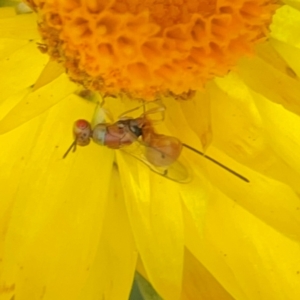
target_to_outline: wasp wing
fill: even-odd
[[[187,183],[191,181],[191,173],[189,168],[184,164],[178,160],[174,161],[174,162],[167,166],[160,167],[154,165],[150,163],[145,154],[147,150],[151,149],[152,154],[157,152],[157,156],[166,156],[166,154],[162,152],[155,148],[147,146],[142,141],[137,140],[137,141],[128,146],[119,149],[123,151],[142,162],[149,167],[151,171],[155,172],[155,173],[173,181],[181,183]]]

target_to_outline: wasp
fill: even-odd
[[[73,128],[74,141],[64,155],[63,158],[65,158],[71,150],[76,151],[76,146],[86,146],[90,144],[91,140],[97,144],[103,146],[113,149],[119,149],[125,152],[146,164],[151,170],[160,175],[177,182],[184,183],[191,181],[191,173],[188,168],[179,160],[183,147],[192,151],[202,156],[238,177],[248,183],[249,180],[202,152],[182,142],[175,137],[159,134],[154,130],[153,122],[148,118],[149,114],[159,111],[164,111],[165,108],[161,103],[158,108],[144,112],[139,118],[123,117],[127,113],[136,110],[141,107],[135,108],[123,114],[116,123],[99,123],[92,127],[91,123],[86,120],[82,119],[75,121]]]

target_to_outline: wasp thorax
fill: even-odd
[[[84,120],[80,119],[82,120],[78,120],[74,123],[73,130],[73,134],[76,141],[76,144],[81,146],[85,146],[89,144],[92,133],[92,131],[90,123],[88,121]]]

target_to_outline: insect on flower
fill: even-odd
[[[152,171],[171,180],[181,183],[188,183],[191,179],[191,175],[188,167],[179,160],[183,147],[184,147],[202,156],[226,170],[244,181],[249,182],[249,180],[210,157],[190,146],[182,142],[175,137],[156,133],[153,126],[153,121],[150,120],[149,115],[158,112],[164,112],[165,108],[162,103],[157,102],[158,107],[145,111],[139,118],[123,117],[128,113],[141,108],[141,106],[135,108],[122,114],[117,122],[113,123],[100,123],[93,126],[88,121],[81,119],[74,122],[73,129],[74,141],[62,158],[65,158],[71,150],[76,151],[76,146],[86,146],[90,144],[91,139],[97,144],[105,146],[112,149],[119,149],[125,152],[146,164]]]

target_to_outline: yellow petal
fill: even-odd
[[[210,115],[211,117],[210,106],[210,98],[208,92],[202,92],[198,91],[193,99],[186,101],[182,101],[180,104],[187,121],[192,129],[198,136],[201,142],[203,149],[207,149],[212,140],[212,133],[211,122]]]
[[[1,90],[0,103],[9,96],[15,93],[24,88],[27,88],[33,85],[36,81],[48,60],[47,56],[40,53],[36,48],[35,42],[29,42],[24,46],[19,48],[8,56],[1,58],[0,63],[0,67],[1,71],[4,76],[1,77],[0,86]]]
[[[140,162],[131,157],[118,154],[118,161],[125,199],[129,217],[138,250],[150,280],[155,289],[164,299],[179,299],[181,284],[181,278],[183,263],[183,227],[181,211],[181,205],[178,190],[178,184],[165,179],[153,173],[145,166]]]
[[[251,183],[245,183],[217,166],[207,163],[209,166],[208,171],[211,181],[228,196],[236,201],[252,213],[288,236],[296,239],[300,238],[299,224],[300,220],[300,214],[298,209],[300,202],[295,191],[299,192],[299,174],[293,168],[288,166],[283,160],[269,145],[263,130],[263,125],[259,113],[251,96],[247,91],[243,91],[243,87],[239,85],[231,92],[236,94],[236,98],[230,97],[220,90],[214,88],[212,100],[212,123],[215,130],[215,137],[214,144],[235,159],[242,162],[250,168],[255,169],[256,173],[238,164],[215,148],[211,146],[207,154],[214,157],[232,169],[249,179]],[[227,92],[234,83],[238,82],[232,78],[228,78],[223,80],[218,81]],[[265,173],[268,177],[262,176],[256,172]],[[226,107],[227,113],[223,113]],[[198,166],[197,161],[194,166]]]
[[[5,38],[0,38],[0,59],[7,59],[12,53],[30,43],[28,40],[15,39]],[[18,68],[18,65],[15,66]]]
[[[234,74],[223,79],[216,80],[217,85],[213,84],[209,86],[211,95],[212,117],[212,124],[215,135],[214,144],[222,148],[234,158],[239,161],[244,162],[251,162],[252,167],[260,152],[263,152],[267,146],[262,133],[262,128],[261,119],[249,92],[247,88],[239,78]]]
[[[271,29],[271,36],[279,40],[295,46],[300,46],[299,25],[300,27],[300,11],[295,9],[288,5],[284,5],[278,9],[273,17],[273,21],[270,27]]]
[[[109,197],[106,209],[102,233],[100,238],[97,252],[94,263],[90,266],[90,273],[87,281],[79,299],[85,300],[102,299],[109,299],[128,300],[134,276],[138,253],[136,249],[127,214],[121,185],[119,175],[115,168],[112,174]]]
[[[183,282],[181,300],[194,300],[195,298],[198,300],[217,299],[228,300],[232,300],[234,299],[222,286],[215,278],[212,274],[210,274],[206,268],[196,259],[188,249],[185,249],[185,255],[184,260],[185,260],[183,276]]]
[[[281,72],[287,75],[293,79],[297,79],[297,71],[295,68],[295,64],[297,67],[297,62],[293,59],[300,51],[295,48],[288,45],[287,44],[274,39],[275,38],[271,38],[266,42],[262,44],[261,44],[256,47],[256,55],[263,59],[266,62]],[[275,46],[276,42],[282,44],[289,48],[294,48],[294,57],[291,57],[287,55],[283,56],[281,52],[277,50],[276,44]]]
[[[36,21],[37,23],[36,16],[33,14],[26,14],[24,15],[18,15],[13,17],[5,18],[0,19],[0,37],[3,38],[19,39],[32,40],[39,40],[40,36],[37,30],[37,28]],[[5,10],[5,8],[0,8],[0,10]]]
[[[0,7],[0,19],[5,18],[14,17],[16,14],[16,10],[12,7]],[[2,6],[1,4],[0,2],[0,6]]]
[[[296,170],[300,175],[300,164],[299,160],[300,142],[300,135],[299,131],[300,125],[300,117],[284,109],[282,106],[272,103],[263,97],[255,95],[256,104],[259,111],[262,117],[263,123],[266,130],[267,136],[268,141],[272,146],[274,150],[284,161],[291,168]]]
[[[16,287],[6,294],[9,300],[13,295],[20,299],[33,299],[43,296],[48,299],[58,299],[76,298],[87,278],[88,274],[87,268],[93,261],[98,246],[111,175],[113,152],[107,149],[92,146],[87,149],[78,149],[77,154],[71,154],[63,161],[62,156],[72,140],[71,133],[73,119],[91,116],[95,105],[89,105],[75,96],[62,102],[48,112],[0,138],[2,151],[1,160],[1,181],[0,194],[5,195],[3,199],[6,210],[10,215],[8,228],[1,240],[2,258],[1,281],[0,286]],[[70,135],[65,135],[70,129]]]
[[[202,170],[200,169],[198,173],[195,173],[192,182],[187,185],[183,185],[180,189],[180,193],[184,203],[187,211],[189,212],[195,226],[200,230],[206,225],[204,223],[207,206],[207,201],[209,201],[211,194],[212,186],[207,182],[206,173],[204,176],[199,174]]]
[[[299,0],[284,0],[283,2],[296,9],[300,10],[300,5]]]
[[[276,103],[282,104],[286,108],[300,115],[300,106],[299,102],[300,94],[300,88],[299,81],[277,70],[271,65],[267,63],[261,59],[257,57],[251,58],[245,58],[241,59],[238,65],[238,72],[240,76],[248,86],[256,92],[261,94],[272,101]]]
[[[35,83],[33,90],[34,91],[40,88],[54,80],[64,73],[64,70],[62,66],[56,62],[51,60],[49,60],[49,61],[43,70],[39,77]]]
[[[240,206],[217,191],[209,204],[208,210],[205,220],[206,225],[203,232],[201,232],[198,239],[196,237],[196,229],[189,220],[189,216],[185,214],[187,246],[197,258],[214,276],[227,291],[232,295],[234,299],[272,299],[276,300],[287,299],[298,299],[300,295],[299,280],[299,259],[300,251],[299,244],[282,235],[244,210]]]
[[[26,95],[0,122],[0,135],[11,130],[28,121],[44,112],[60,101],[73,93],[77,88],[77,86],[69,80],[66,74],[63,74],[48,84]]]
[[[27,88],[20,90],[16,93],[13,94],[5,99],[0,105],[0,120],[2,120],[7,114],[10,111],[25,97],[29,94],[31,89],[30,88]]]
[[[296,193],[288,186],[282,183],[246,170],[242,172],[250,181],[250,183],[246,183],[238,179],[225,177],[229,179],[225,179],[224,173],[214,166],[209,169],[210,178],[213,184],[223,191],[224,193],[250,212],[279,231],[291,238],[298,240],[300,239],[300,233],[299,229],[300,223],[300,200]],[[214,149],[214,155],[236,170],[235,164],[224,156],[219,152]]]
[[[157,131],[169,135],[174,136],[184,143],[188,144],[193,145],[198,148],[202,148],[202,144],[203,145],[207,146],[210,140],[210,133],[202,131],[193,131],[193,126],[191,129],[190,123],[193,117],[189,119],[187,115],[182,108],[182,104],[178,101],[174,102],[174,99],[170,97],[163,99],[167,109],[165,114],[165,118],[162,123],[157,126]],[[201,103],[199,103],[194,110],[194,115],[198,115],[200,109]],[[201,98],[200,96],[197,96],[197,100]],[[209,126],[207,121],[203,122]],[[208,127],[205,128],[208,129]]]
[[[292,68],[292,73],[291,70],[287,70],[287,72],[290,72],[291,76],[298,77],[300,76],[300,64],[298,58],[300,54],[300,52],[299,48],[291,46],[285,43],[280,41],[273,38],[270,38],[270,43],[275,50],[276,48],[276,50]]]
[[[216,88],[211,89],[212,97],[212,117],[215,136],[214,144],[233,158],[243,163],[251,168],[275,179],[283,182],[300,192],[299,185],[299,174],[294,170],[292,166],[288,166],[270,145],[266,135],[262,118],[257,108],[255,98],[261,98],[249,90],[236,75],[232,75],[216,81],[220,88]],[[226,109],[227,113],[223,114]]]
[[[221,252],[216,249],[209,243],[206,232],[208,224],[207,221],[207,214],[203,220],[205,227],[199,228],[196,227],[194,221],[188,211],[183,206],[183,211],[185,227],[185,244],[188,249],[195,257],[214,277],[235,299],[247,299],[242,289],[237,282],[237,279],[230,268],[224,260],[224,257]],[[211,201],[214,203],[217,199],[216,192],[215,192]],[[220,230],[224,226],[220,226]]]

